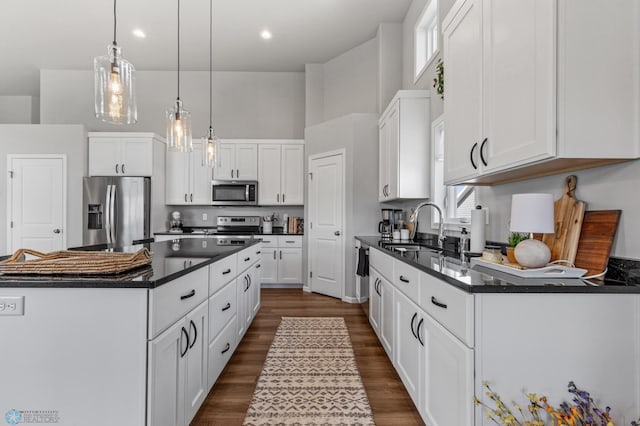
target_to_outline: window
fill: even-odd
[[[414,32],[414,39],[415,53],[414,57],[415,69],[415,81],[421,76],[438,51],[439,36],[438,13],[438,0],[431,0],[426,5],[423,11],[417,21]]]
[[[475,187],[467,185],[447,186],[444,183],[444,145],[445,141],[444,126],[444,115],[442,115],[432,122],[432,152],[434,176],[433,177],[433,201],[438,205],[443,207],[443,214],[445,218],[445,224],[450,223],[467,223],[470,221],[471,211],[477,204]],[[432,224],[437,226],[438,222],[438,218],[436,214],[432,214]]]

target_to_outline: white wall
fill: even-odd
[[[386,108],[391,100],[402,86],[403,71],[402,67],[403,55],[403,24],[399,23],[381,23],[378,28],[377,38],[378,42],[378,68],[379,72],[378,85],[378,114],[382,113]]]
[[[66,234],[68,247],[78,246],[82,244],[82,178],[86,173],[86,131],[82,125],[0,125],[0,254],[7,254],[6,234],[7,214],[7,154],[65,154],[67,158],[67,230],[63,230]]]
[[[39,98],[31,96],[0,96],[0,124],[34,124],[39,123]]]
[[[217,135],[222,138],[303,138],[305,113],[305,81],[303,72],[215,72],[213,78],[213,125]],[[40,74],[40,114],[42,124],[84,124],[89,131],[135,131],[154,132],[165,136],[165,113],[175,102],[177,91],[177,77],[174,71],[136,71],[136,93],[138,104],[138,123],[130,126],[118,126],[100,122],[94,117],[93,94],[93,72],[72,70],[42,70]],[[185,108],[192,113],[192,129],[194,137],[205,137],[209,124],[209,72],[187,71],[181,73],[181,97]]]
[[[324,64],[305,64],[305,128],[320,123],[324,121]]]

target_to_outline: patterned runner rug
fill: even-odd
[[[374,425],[371,409],[357,367],[347,328],[343,318],[294,317],[283,317],[270,348],[243,424],[248,426],[261,425]]]

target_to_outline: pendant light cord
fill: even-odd
[[[117,45],[116,38],[116,29],[117,25],[116,10],[116,0],[114,0],[114,5],[113,9],[114,21],[113,40],[113,45],[115,46]]]
[[[177,100],[181,99],[180,98],[180,0],[178,0],[177,29],[177,40],[178,44],[177,49],[177,56],[178,54],[177,61]]]
[[[210,0],[210,40],[209,53],[210,59],[209,57],[210,85],[210,96],[209,100],[210,114],[210,132],[212,129],[212,74],[212,44],[213,40],[212,33],[212,6],[213,0]]]

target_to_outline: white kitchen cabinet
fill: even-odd
[[[540,2],[533,0],[513,2],[458,0],[443,22],[444,61],[447,77],[444,102],[445,119],[445,180],[446,184],[471,183],[494,184],[601,165],[638,157],[638,116],[628,112],[638,110],[640,100],[627,89],[640,83],[638,43],[640,35],[637,3],[632,0],[620,2],[613,7],[591,0],[585,2],[563,1]],[[612,87],[594,92],[584,90],[584,83],[593,81],[615,81]]]
[[[302,205],[304,201],[304,144],[285,144],[258,144],[258,184],[259,196],[258,200],[260,205]]]
[[[286,235],[263,235],[262,251],[261,256],[261,275],[260,279],[262,284],[298,284],[302,283],[302,236]]]
[[[219,144],[217,155],[217,163],[214,169],[214,179],[219,180],[258,180],[258,151],[257,144],[253,143],[229,142],[223,142]]]
[[[207,335],[208,313],[208,305],[205,301],[157,337],[149,342],[149,378],[148,425],[187,425],[192,420],[204,399],[207,393],[207,346],[205,340]]]
[[[252,272],[250,288],[251,296],[251,304],[250,304],[252,312],[251,315],[251,320],[253,320],[257,314],[260,308],[261,304],[261,299],[260,295],[261,291],[261,275],[262,267],[259,261],[252,267]]]
[[[200,143],[194,142],[194,147],[192,152],[182,152],[168,151],[166,159],[166,203],[170,205],[211,205],[211,190],[212,168],[202,166],[202,155]]]
[[[395,331],[394,326],[395,322],[394,313],[395,293],[393,287],[380,273],[370,268],[370,304],[369,309],[370,321],[390,359],[394,361],[394,339]]]
[[[423,318],[419,308],[406,296],[401,293],[397,293],[395,299],[395,310],[396,314],[395,325],[395,330],[397,342],[395,353],[395,367],[406,389],[416,406],[420,411],[420,389],[424,368],[422,361],[424,357],[424,349],[423,345],[420,341],[416,332],[417,326]]]
[[[238,253],[238,262],[240,265],[237,270],[241,271],[236,280],[237,314],[238,318],[237,331],[238,342],[243,337],[251,323],[260,306],[260,290],[255,288],[260,286],[260,270],[261,266],[257,267],[263,249],[258,246],[253,246]]]
[[[152,133],[125,133],[103,132],[92,132],[88,133],[89,141],[89,176],[152,176],[154,164],[154,150],[165,149],[164,140]]]
[[[399,199],[421,199],[430,197],[430,171],[429,162],[430,143],[429,104],[429,92],[424,90],[402,90],[397,93],[381,116],[379,122],[379,182],[378,197],[381,202]]]

